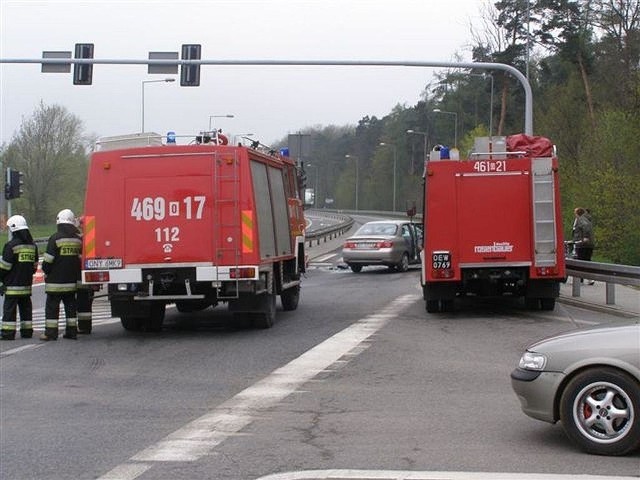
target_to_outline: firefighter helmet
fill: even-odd
[[[62,209],[58,214],[56,220],[57,224],[70,224],[75,225],[76,223],[76,219],[74,213],[69,209]]]
[[[20,230],[24,230],[29,228],[27,224],[26,220],[23,216],[19,215],[14,215],[8,219],[7,224],[11,232],[15,232]]]

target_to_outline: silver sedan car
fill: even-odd
[[[354,235],[346,240],[343,246],[342,254],[343,260],[353,272],[359,273],[365,265],[383,265],[401,272],[407,271],[410,264],[421,263],[419,254],[422,247],[422,225],[404,220],[385,220],[383,221],[374,221],[366,223],[359,228]]]
[[[521,358],[518,366],[511,374],[512,387],[519,399],[524,413],[534,418],[552,423],[560,421],[567,436],[586,452],[603,455],[622,455],[640,449],[640,320],[630,320],[574,330],[539,341],[529,346]]]

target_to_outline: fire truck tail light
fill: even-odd
[[[85,272],[85,281],[90,283],[99,282],[109,282],[110,276],[108,271],[93,271],[89,272]]]
[[[256,274],[256,271],[254,267],[240,267],[242,268],[231,269],[229,272],[229,277],[232,279],[255,278]]]
[[[432,272],[432,278],[437,279],[447,279],[452,278],[454,277],[454,273],[453,269],[433,269]]]
[[[558,270],[557,266],[552,266],[550,267],[537,267],[536,270],[536,274],[539,276],[557,276],[558,274]]]

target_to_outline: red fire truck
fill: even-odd
[[[456,296],[523,296],[527,307],[533,309],[552,310],[559,293],[559,282],[566,280],[558,175],[558,162],[553,145],[547,139],[522,135],[509,137],[477,138],[473,152],[467,160],[438,159],[437,155],[427,162],[425,168],[424,215],[425,247],[423,251],[421,281],[427,312],[452,311]]]
[[[300,173],[293,159],[257,145],[251,147],[226,145],[219,135],[198,135],[189,144],[179,145],[174,136],[163,138],[153,133],[102,139],[92,155],[88,176],[84,221],[83,282],[87,284],[107,284],[112,316],[120,318],[124,329],[156,331],[162,327],[166,304],[174,304],[179,312],[195,312],[225,301],[234,318],[261,328],[272,327],[275,318],[277,294],[284,310],[296,310],[299,301],[301,276],[305,269],[304,254],[304,236],[305,224],[300,193]]]

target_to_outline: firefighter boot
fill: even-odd
[[[67,328],[65,329],[65,333],[63,334],[63,338],[68,339],[77,340],[77,328],[73,327],[75,328]]]
[[[33,334],[33,330],[32,323],[31,321],[24,321],[22,322],[21,323],[20,330],[21,338],[32,338]]]
[[[82,313],[78,313],[78,324],[77,333],[80,334],[91,334],[92,328],[92,319],[90,318],[86,319],[81,317]]]
[[[20,331],[21,337],[22,338],[32,338],[33,334],[33,329],[22,329],[22,327]]]
[[[40,340],[45,341],[53,341],[57,340],[58,336],[58,320],[46,319],[45,322],[45,330],[44,334],[40,336]]]
[[[3,321],[0,329],[1,333],[0,336],[0,340],[15,340],[16,326],[14,322]]]
[[[78,332],[77,324],[75,321],[67,320],[67,323],[65,329],[65,333],[63,334],[63,338],[77,340],[77,330]]]

